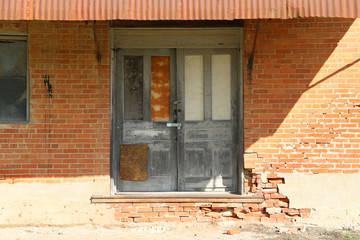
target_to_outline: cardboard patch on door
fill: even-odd
[[[120,180],[131,181],[146,181],[148,176],[148,163],[149,147],[146,145],[120,145]]]

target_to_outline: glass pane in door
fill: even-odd
[[[185,64],[185,121],[200,121],[204,120],[204,93],[203,60],[203,55],[187,55],[184,60]]]
[[[212,96],[212,120],[230,120],[231,116],[231,90],[230,92],[231,86],[231,54],[227,55],[212,55],[211,59],[212,65],[211,63]]]
[[[132,56],[126,55],[128,56],[124,56],[124,116],[125,120],[143,120],[143,56]]]

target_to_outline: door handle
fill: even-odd
[[[177,127],[179,131],[181,128],[181,123],[167,123],[166,126],[169,127]]]

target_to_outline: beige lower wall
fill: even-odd
[[[285,178],[285,184],[279,185],[279,192],[289,198],[290,208],[312,208],[311,214],[309,219],[299,219],[299,221],[304,222],[311,223],[325,227],[350,228],[355,228],[360,229],[360,174],[317,174],[313,175],[299,174],[284,174],[281,176]]]
[[[15,225],[63,225],[86,224],[92,223],[97,224],[111,224],[115,223],[114,214],[114,209],[107,204],[91,204],[90,199],[92,195],[110,195],[110,178],[101,178],[97,179],[81,180],[77,182],[61,183],[39,183],[21,182],[12,184],[10,183],[0,183],[0,226]],[[279,185],[279,192],[289,198],[290,204],[290,208],[311,208],[312,211],[309,219],[298,219],[298,222],[310,223],[325,227],[350,228],[355,228],[360,229],[360,174],[345,175],[341,174],[322,174],[316,175],[294,174],[286,174],[281,176],[285,178],[285,184]]]
[[[107,224],[114,222],[114,209],[111,209],[109,205],[105,204],[91,204],[90,199],[92,195],[109,195],[110,191],[110,179],[89,179],[88,181],[82,182],[83,181],[66,183],[33,183],[23,182],[11,184],[7,183],[0,184],[0,226],[13,225],[46,225],[50,224],[59,225],[88,224],[88,223]]]

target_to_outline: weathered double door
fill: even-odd
[[[117,181],[117,191],[124,192],[157,191],[229,191],[236,190],[237,185],[238,131],[238,86],[237,49],[183,49],[176,49],[120,49],[116,54],[116,100],[113,111],[117,112],[115,119],[117,127],[115,135],[115,143],[122,145],[145,145],[149,147],[149,153],[146,178],[139,181],[123,180]],[[120,151],[118,161],[120,161],[122,152]]]

